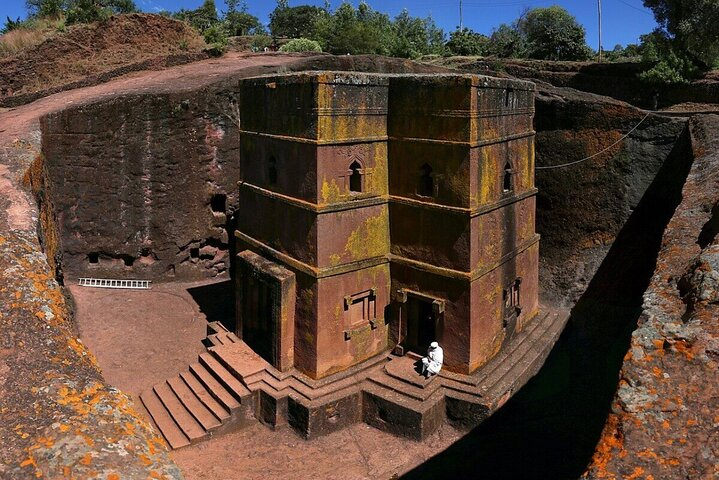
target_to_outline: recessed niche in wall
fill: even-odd
[[[211,197],[210,205],[213,213],[224,214],[226,213],[226,194],[216,194]]]

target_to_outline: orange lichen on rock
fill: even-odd
[[[624,435],[620,428],[620,420],[618,414],[610,414],[605,425],[600,442],[597,446],[592,459],[591,467],[597,479],[616,479],[616,476],[607,470],[607,466],[612,459],[616,456],[621,456],[624,452]]]

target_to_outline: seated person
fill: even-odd
[[[436,341],[431,343],[428,350],[427,357],[422,358],[422,374],[428,378],[432,375],[435,375],[439,373],[442,367],[443,361],[443,350]]]

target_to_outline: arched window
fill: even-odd
[[[504,166],[503,183],[503,192],[505,193],[509,192],[513,190],[512,180],[513,170],[510,163],[508,162]]]
[[[422,196],[426,196],[429,197],[434,195],[434,179],[432,175],[432,169],[429,164],[425,163],[420,169],[420,175],[418,189],[417,193]]]
[[[351,172],[349,180],[349,188],[351,192],[362,192],[362,179],[361,166],[359,162],[355,161],[350,165],[350,170]]]
[[[276,160],[274,156],[271,156],[268,163],[268,183],[271,185],[275,185],[277,182],[277,171]]]

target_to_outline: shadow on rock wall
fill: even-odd
[[[593,454],[606,420],[612,398],[617,387],[619,371],[642,306],[642,297],[651,279],[664,230],[681,199],[681,190],[691,165],[688,133],[685,131],[637,207],[623,228],[587,289],[573,309],[569,323],[541,371],[498,412],[451,447],[404,476],[405,480],[435,478],[546,479],[576,479],[583,473]]]
[[[213,283],[191,288],[187,290],[197,304],[201,312],[205,315],[208,322],[220,321],[229,331],[234,331],[235,321],[234,315],[235,309],[235,292],[233,280],[227,280],[225,281]]]

